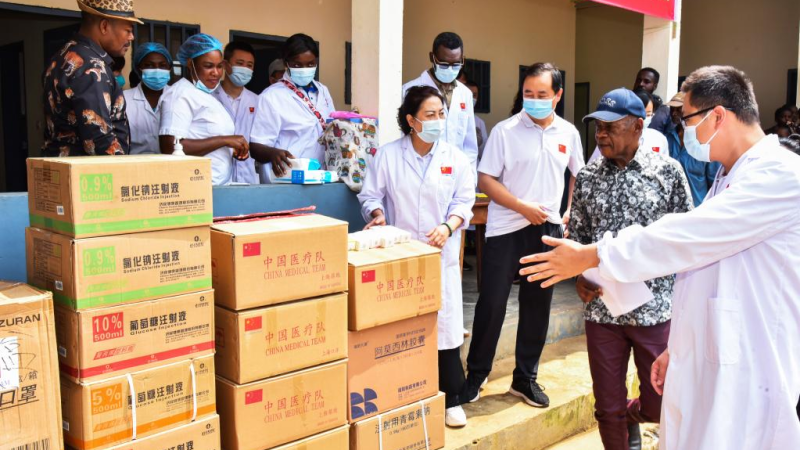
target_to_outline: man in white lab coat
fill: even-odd
[[[544,280],[548,286],[597,266],[603,278],[623,282],[638,282],[671,273],[678,273],[673,301],[673,314],[668,350],[654,362],[650,379],[658,392],[664,394],[661,419],[661,448],[669,450],[707,449],[746,450],[799,448],[800,424],[794,411],[800,391],[800,157],[781,149],[776,135],[765,136],[760,127],[758,109],[751,82],[744,73],[728,65],[699,68],[684,81],[683,123],[685,148],[699,161],[718,161],[723,165],[704,203],[689,213],[668,215],[648,227],[629,227],[614,238],[607,234],[598,244],[585,246],[568,241],[545,238],[546,243],[557,247],[551,252],[523,258],[522,263],[536,263],[520,272],[531,280]]]
[[[252,80],[255,62],[255,54],[251,45],[243,42],[234,41],[227,44],[224,50],[224,66],[226,75],[222,81],[220,88],[216,89],[212,94],[225,108],[235,122],[235,134],[243,136],[249,143],[250,134],[256,114],[256,109],[258,102],[258,96],[244,86]],[[259,180],[255,166],[255,161],[251,156],[244,160],[237,160],[234,166],[233,183],[259,184]]]
[[[429,57],[432,67],[424,71],[418,78],[407,83],[403,86],[403,98],[410,87],[423,85],[437,88],[446,100],[445,108],[446,116],[446,128],[441,140],[455,146],[465,153],[470,161],[475,172],[477,168],[478,150],[472,93],[469,88],[456,79],[464,64],[463,42],[457,34],[450,32],[445,32],[438,35],[435,39]]]

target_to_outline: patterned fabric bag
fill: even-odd
[[[360,192],[367,167],[376,153],[378,148],[377,119],[348,113],[339,115],[338,119],[335,112],[324,133],[320,138],[319,142],[326,147],[325,156],[325,162],[328,170],[337,172],[340,179],[354,192]]]

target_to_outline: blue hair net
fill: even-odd
[[[152,53],[158,53],[164,56],[171,67],[173,62],[172,58],[165,46],[161,44],[152,42],[148,42],[142,44],[137,47],[133,55],[133,62],[134,70],[139,73],[138,67],[142,60],[148,55]]]
[[[186,66],[189,60],[216,50],[223,52],[223,45],[218,39],[210,35],[201,33],[189,37],[181,46],[178,52],[177,56],[183,66]]]

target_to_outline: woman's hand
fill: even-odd
[[[438,248],[443,248],[450,236],[450,229],[445,225],[443,224],[436,227],[425,235],[429,238],[428,244],[434,246]]]
[[[273,173],[279,177],[283,177],[292,166],[290,159],[296,158],[289,151],[277,149],[274,149],[269,152],[268,159],[272,166]]]
[[[365,230],[369,229],[375,226],[385,226],[386,224],[385,216],[382,210],[374,210],[373,213],[373,220],[364,227],[364,231]]]
[[[248,159],[249,155],[249,144],[246,139],[242,136],[227,136],[227,146],[233,149],[233,156],[238,160],[244,160]]]

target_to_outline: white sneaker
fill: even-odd
[[[462,406],[455,406],[457,407],[447,408],[446,411],[446,415],[445,422],[448,427],[455,428],[461,428],[467,425],[467,418]]]

